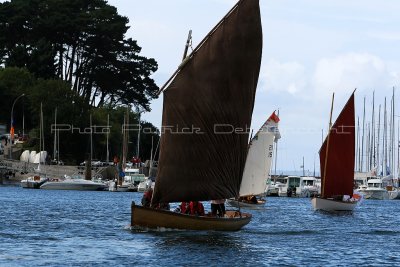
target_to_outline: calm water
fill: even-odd
[[[29,190],[16,187],[0,187],[0,266],[84,266],[88,265],[105,266],[208,266],[257,266],[261,265],[282,266],[331,266],[346,265],[377,266],[398,266],[400,262],[400,201],[365,201],[354,214],[326,214],[312,211],[310,199],[269,198],[264,211],[252,211],[254,218],[242,231],[225,233],[217,232],[173,231],[131,232],[127,226],[130,221],[130,204],[132,200],[139,202],[141,193],[133,193],[61,191]]]

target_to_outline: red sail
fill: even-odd
[[[322,183],[322,198],[328,198],[341,195],[353,195],[354,172],[355,152],[355,120],[354,97],[354,93],[353,93],[332,127],[328,137],[325,140],[319,152],[320,156],[321,175]]]

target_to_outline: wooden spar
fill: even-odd
[[[190,30],[188,36],[187,41],[185,47],[184,53],[183,56],[182,61],[184,61],[187,56],[188,49],[190,44],[190,42],[192,38],[192,30]]]
[[[194,57],[198,50],[202,47],[204,43],[208,41],[208,40],[213,34],[224,22],[231,14],[240,4],[243,1],[241,0],[219,21],[219,22],[204,38],[193,51],[188,57],[187,60],[192,59],[190,58]],[[164,84],[159,90],[157,94],[158,95],[160,95],[164,90],[176,76],[184,67],[187,64],[180,64],[180,65],[177,69],[172,75]],[[183,61],[186,62],[188,61]]]
[[[325,181],[327,170],[327,163],[329,147],[329,143],[330,135],[332,124],[332,118],[334,99],[334,94],[333,92],[332,101],[330,115],[330,119],[329,123],[327,140],[326,153],[324,165],[324,173],[322,181],[322,193],[321,191],[322,198],[324,197],[325,185]]]

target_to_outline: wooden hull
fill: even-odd
[[[239,216],[239,212],[235,211],[225,211],[229,218],[223,218],[204,216],[195,216],[177,213],[170,211],[155,209],[138,206],[132,201],[131,210],[131,226],[135,227],[135,226],[153,229],[161,228],[174,229],[199,230],[231,231],[237,231],[250,222],[252,215],[247,213],[241,213],[242,217]]]
[[[240,208],[255,209],[263,209],[265,206],[266,201],[264,200],[258,200],[258,202],[253,204],[254,203],[239,202],[236,200],[232,199],[228,199],[227,202],[230,205],[234,207],[239,207],[240,204]]]
[[[314,210],[322,210],[331,212],[332,211],[353,211],[356,206],[357,206],[357,202],[347,202],[335,200],[318,198],[314,198],[311,200]]]

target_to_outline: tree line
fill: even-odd
[[[140,55],[141,48],[136,41],[125,36],[128,29],[128,18],[119,15],[116,8],[110,5],[104,0],[13,0],[9,2],[0,3],[0,122],[9,126],[11,106],[18,96],[25,94],[15,105],[14,112],[16,131],[21,130],[23,120],[25,129],[35,129],[30,133],[35,137],[39,124],[39,115],[40,103],[43,103],[44,120],[48,130],[44,135],[50,140],[52,134],[49,127],[54,120],[56,106],[57,108],[57,122],[84,128],[88,126],[90,114],[94,123],[105,125],[109,114],[112,127],[110,138],[111,153],[119,154],[122,138],[121,126],[126,105],[131,106],[130,121],[138,121],[139,115],[135,110],[150,111],[150,101],[157,97],[158,88],[151,76],[158,69],[157,62],[152,58],[147,58]],[[64,149],[66,158],[79,161],[86,157],[84,152],[88,146],[88,138],[77,133],[60,133],[60,154]],[[141,138],[140,153],[141,158],[149,158],[152,135],[145,135]],[[95,136],[95,157],[104,158],[105,148],[105,136]],[[148,123],[142,123],[157,131],[155,127]],[[133,151],[136,142],[132,142],[130,150]],[[158,134],[154,134],[153,138],[158,138]]]

